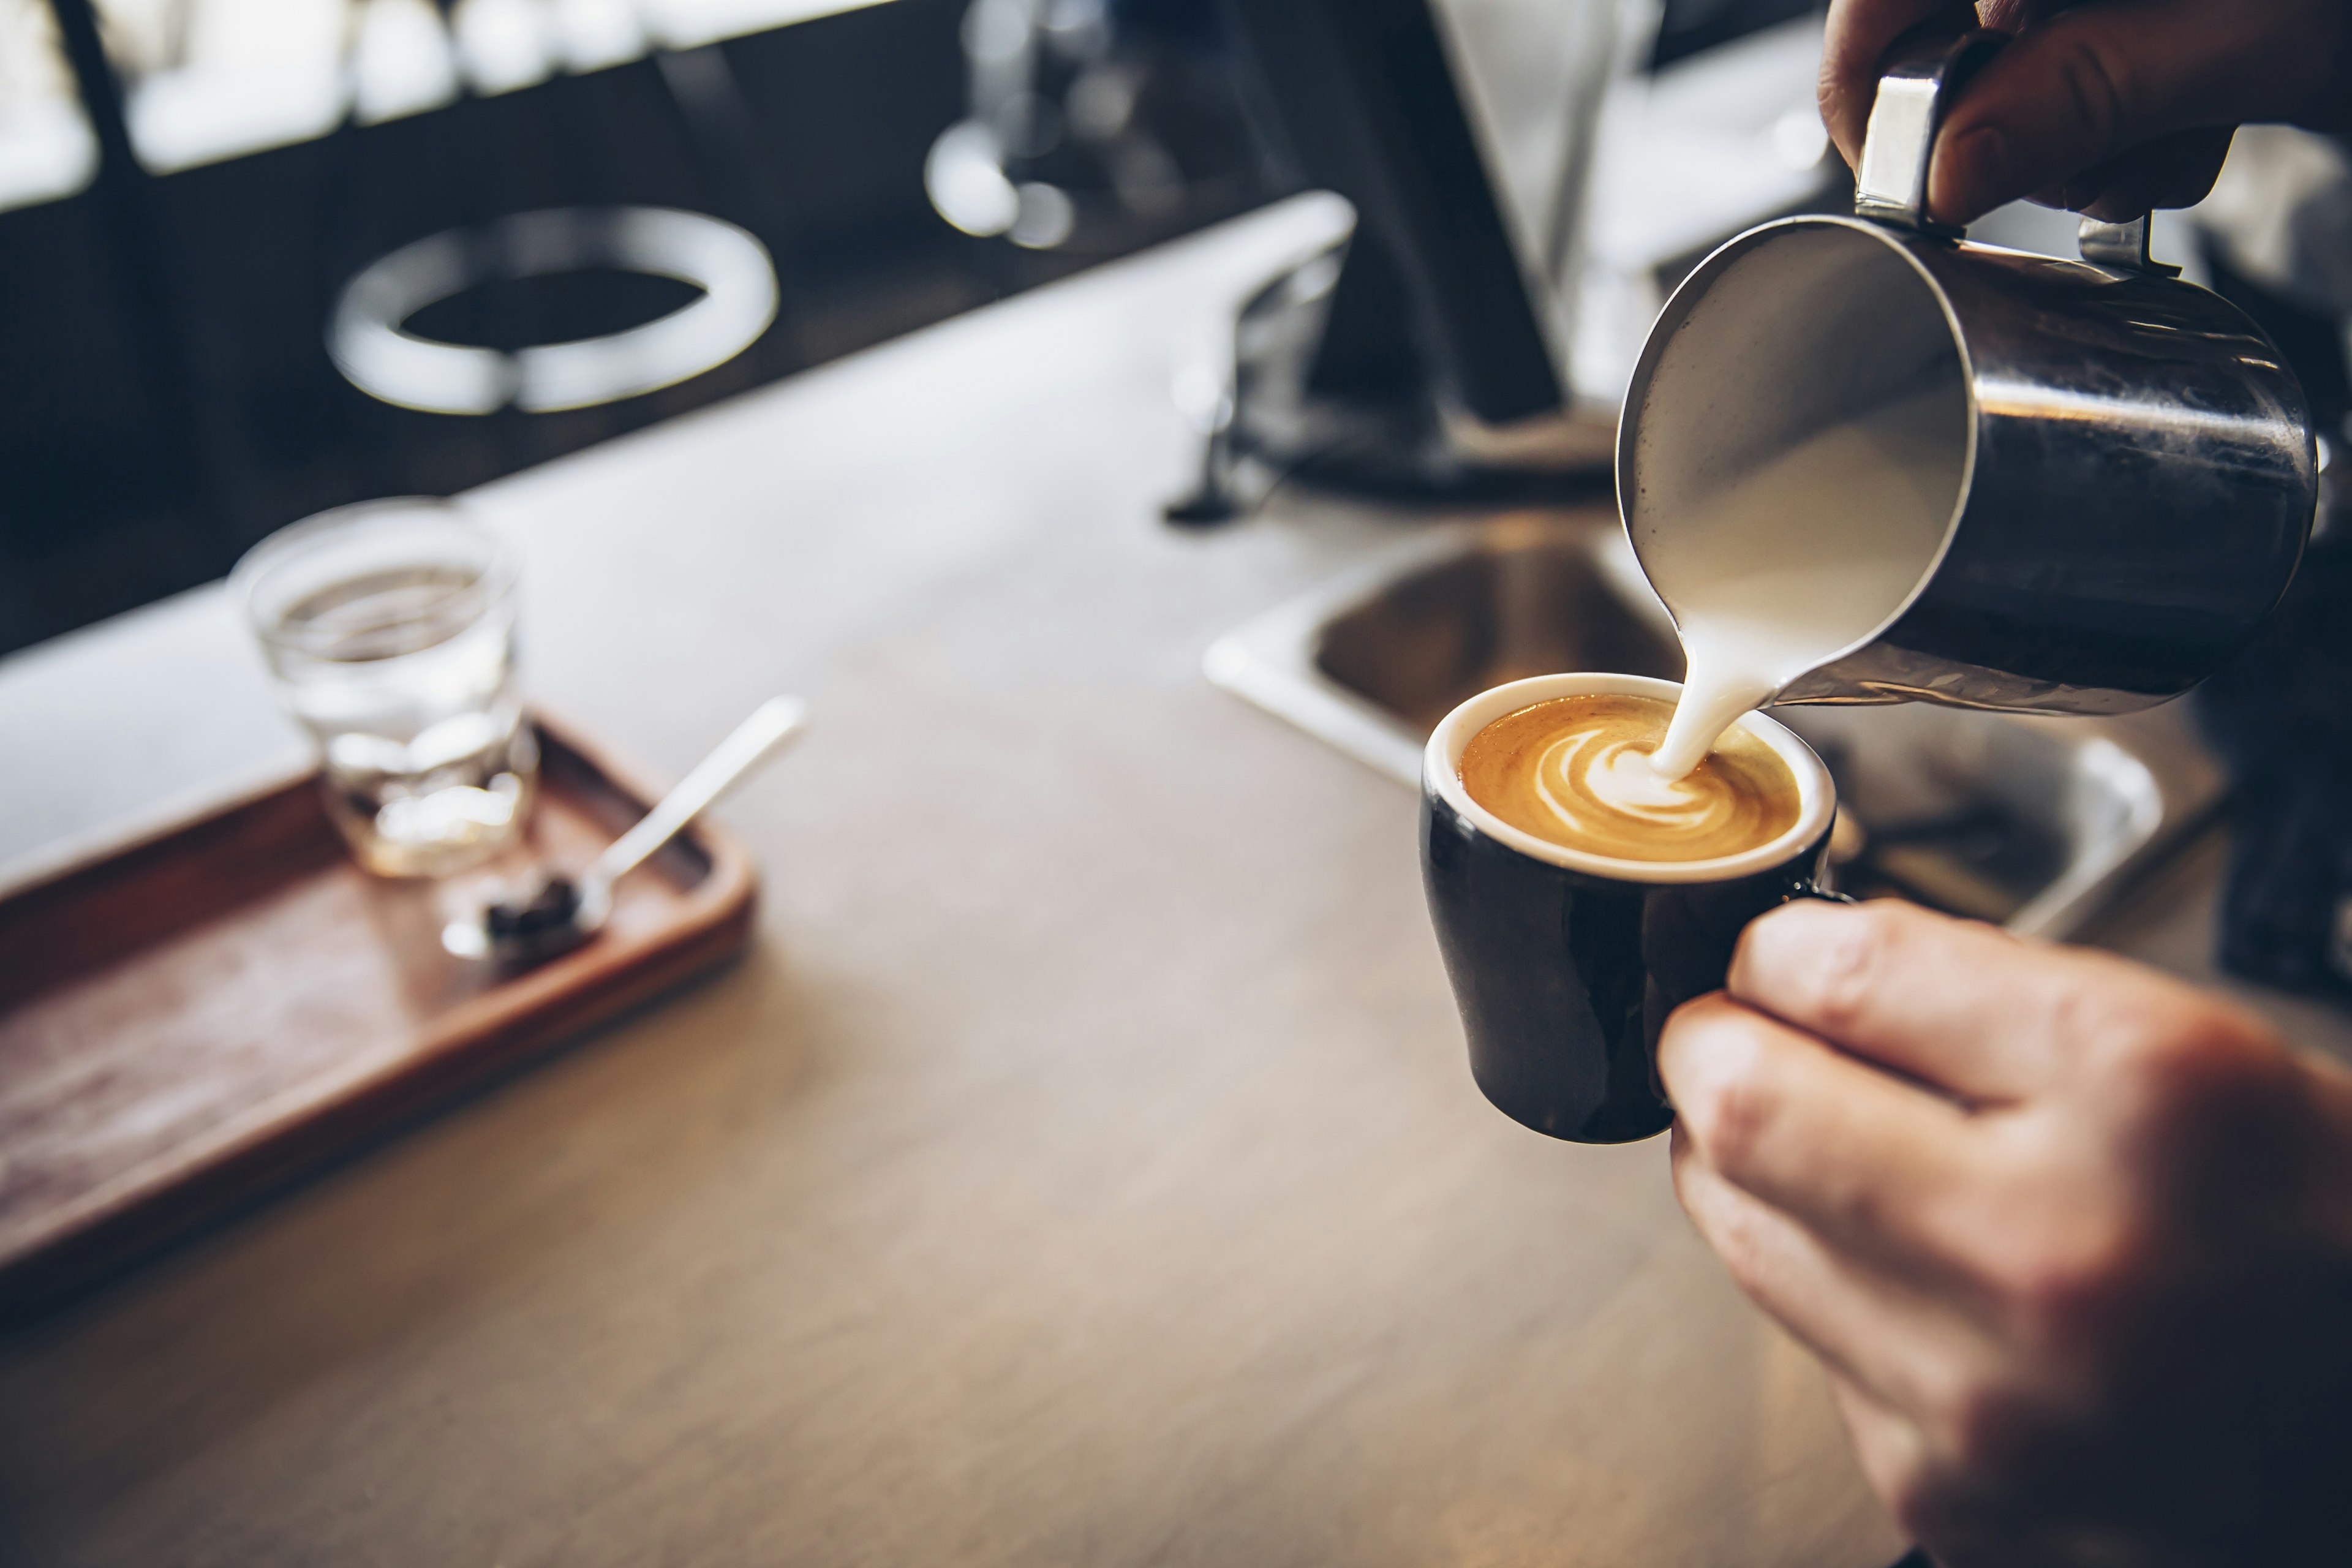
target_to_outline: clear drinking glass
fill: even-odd
[[[448,875],[491,857],[519,836],[532,797],[538,751],[520,698],[515,671],[517,568],[510,553],[488,531],[447,501],[415,497],[339,508],[283,530],[257,546],[236,565],[230,586],[258,637],[288,708],[319,742],[329,809],[363,867],[387,877]]]

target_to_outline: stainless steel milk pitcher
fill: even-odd
[[[1875,702],[1916,699],[2013,710],[2114,712],[2148,706],[2186,691],[2247,641],[2293,576],[2315,511],[2317,467],[2305,395],[2276,348],[2240,310],[2148,259],[2146,224],[2083,223],[2079,262],[1972,244],[1926,216],[1928,156],[1945,107],[2001,38],[1979,32],[1885,71],[1868,126],[1853,218],[1802,216],[1750,229],[1711,254],[1674,293],[1639,359],[1622,420],[1617,458],[1621,508],[1642,567],[1678,622],[1706,562],[1687,521],[1828,429],[1894,405],[1922,410],[1928,438],[1903,449],[1930,530],[1948,492],[1950,520],[1876,626],[1783,687],[1780,701]],[[1805,583],[1807,535],[1787,541],[1790,581]],[[1792,591],[1785,614],[1811,609]],[[1811,476],[1834,495],[1838,474]]]

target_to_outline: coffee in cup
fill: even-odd
[[[1470,799],[1514,827],[1571,850],[1638,861],[1689,861],[1739,854],[1773,841],[1796,825],[1801,804],[1798,779],[1789,765],[1758,733],[1738,727],[1727,731],[1712,752],[1682,778],[1665,778],[1650,763],[1674,717],[1675,705],[1646,696],[1615,693],[1558,697],[1531,704],[1489,722],[1472,738],[1461,757],[1459,777]]]

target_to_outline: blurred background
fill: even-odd
[[[245,547],[289,520],[364,496],[456,490],[826,360],[1258,203],[1276,191],[1217,72],[1166,84],[1168,134],[1130,186],[1129,220],[975,237],[944,220],[926,193],[925,164],[940,133],[964,118],[972,65],[1030,5],[908,0],[0,0],[0,650],[17,647],[222,574]],[[372,262],[427,236],[491,232],[505,215],[619,204],[713,215],[757,237],[775,272],[774,319],[747,350],[674,384],[589,407],[468,416],[395,405],[354,386],[330,358],[327,326],[342,288]],[[493,263],[405,322],[423,339],[502,348],[594,337],[663,317],[702,292],[691,282],[600,264],[509,279]],[[1201,5],[1139,4],[1132,31],[1171,30],[1180,60],[1202,48]],[[1107,56],[1108,11],[1057,0],[1055,18],[1074,47]],[[1064,134],[1041,122],[1027,132],[1041,154]]]
[[[1218,0],[0,0],[0,652],[220,576],[248,544],[304,514],[367,496],[453,492],[1264,204],[1300,186]],[[1453,0],[1442,8],[1523,247],[1563,283],[1557,327],[1580,396],[1606,403],[1664,289],[1709,245],[1759,217],[1845,200],[1810,102],[1820,19],[1802,0]],[[561,396],[500,384],[504,357],[528,346],[604,338],[668,318],[680,325]],[[723,224],[615,237],[572,221],[519,227],[517,215],[623,207],[709,215]],[[2342,351],[2332,324],[2269,313],[2274,331],[2312,333],[2305,378],[2341,417]],[[676,313],[714,293],[728,296],[693,321]]]
[[[308,512],[373,495],[451,492],[839,355],[1286,195],[1293,186],[1238,85],[1227,18],[1208,0],[0,0],[0,652],[220,576],[252,542]],[[434,412],[363,392],[330,357],[328,326],[344,288],[373,262],[429,236],[489,236],[509,214],[625,205],[710,214],[756,237],[775,271],[773,320],[742,353],[658,388],[562,411]],[[696,284],[589,258],[545,276],[490,262],[461,273],[398,326],[423,339],[501,349],[594,337],[661,318],[701,293]],[[1803,0],[1699,0],[1675,7],[1662,58],[1803,10]],[[1489,31],[1528,19],[1487,0]],[[1518,11],[1570,14],[1566,0]]]

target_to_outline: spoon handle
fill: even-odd
[[[806,706],[798,697],[777,697],[763,703],[630,829],[601,853],[586,872],[588,881],[608,886],[630,871],[667,842],[741,776],[804,727]]]

